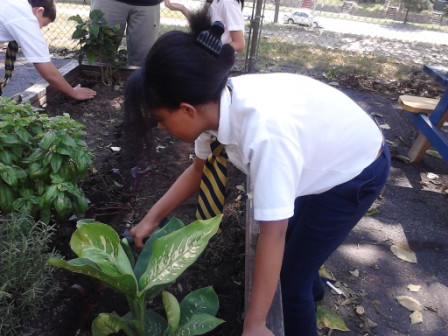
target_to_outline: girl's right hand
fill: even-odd
[[[135,237],[135,243],[136,247],[141,249],[144,245],[143,240],[154,232],[158,226],[159,222],[152,221],[146,218],[145,218],[130,230],[131,235]]]

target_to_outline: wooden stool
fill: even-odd
[[[407,95],[403,95],[398,98],[399,105],[405,110],[409,112],[416,113],[423,113],[429,115],[433,112],[439,101],[439,99],[422,97]],[[419,134],[412,146],[408,152],[408,156],[411,162],[417,162],[421,161],[423,157],[426,152],[431,146],[430,142],[426,138],[420,131]],[[436,126],[437,128],[441,128],[443,124],[448,118],[448,114],[442,118]]]

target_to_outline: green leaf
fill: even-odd
[[[206,314],[196,314],[198,315],[193,315],[191,319],[187,322],[179,327],[174,334],[174,336],[193,335],[202,335],[212,330],[221,324],[225,321],[214,316]]]
[[[171,218],[163,227],[156,230],[146,242],[144,247],[141,252],[136,264],[134,271],[136,277],[138,280],[147,268],[152,251],[154,242],[158,239],[170,233],[185,227],[183,222],[176,218]]]
[[[17,183],[18,178],[14,168],[5,165],[1,163],[0,164],[0,176],[3,180],[5,182],[9,185],[11,186],[15,186]]]
[[[100,313],[96,319],[92,323],[92,336],[104,336],[116,333],[123,329],[123,322],[120,317],[115,313],[107,314],[109,313]]]
[[[61,218],[65,218],[71,214],[72,210],[72,203],[70,199],[64,194],[60,192],[54,201],[54,206],[57,213]]]
[[[134,267],[135,265],[135,259],[132,252],[131,248],[127,239],[126,238],[122,238],[121,241],[121,245],[127,256],[131,265],[131,267]]]
[[[172,335],[177,329],[179,325],[180,317],[180,307],[178,302],[176,298],[170,293],[166,291],[162,291],[163,304],[165,309],[166,314],[168,323],[168,327],[167,334]]]
[[[74,21],[79,24],[81,24],[83,21],[80,15],[78,14],[79,15],[72,16],[68,18],[68,20],[73,21]]]
[[[150,310],[145,310],[144,321],[145,319],[145,336],[162,336],[166,335],[167,323],[165,319],[163,317],[156,313]]]
[[[333,330],[346,331],[350,331],[345,324],[341,316],[329,308],[322,305],[318,305],[316,314],[317,318],[317,325],[319,329],[326,328]]]
[[[54,154],[50,162],[52,169],[53,172],[58,172],[61,166],[63,159],[64,158],[60,155],[56,153],[57,154]]]
[[[50,258],[48,263],[53,266],[93,277],[101,281],[111,288],[120,292],[131,298],[135,298],[137,293],[136,281],[133,275],[125,274],[111,275],[104,272],[99,266],[89,259],[83,258],[78,258],[68,261],[55,258]]]
[[[182,300],[180,304],[181,318],[181,324],[185,323],[192,318],[193,315],[198,314],[203,314],[216,315],[218,311],[219,307],[219,299],[216,293],[213,288],[211,286],[207,287],[201,288],[191,292]]]
[[[146,270],[139,280],[139,288],[145,291],[156,285],[166,284],[172,282],[192,264],[194,263],[206,247],[210,238],[217,232],[223,215],[220,215],[208,220],[198,220],[181,229],[162,237],[154,242],[150,260]]]
[[[79,257],[89,259],[98,265],[102,271],[112,276],[124,274],[134,275],[131,265],[120,243],[119,237],[115,230],[103,223],[96,222],[79,227],[73,234],[70,243],[72,249]]]
[[[52,130],[51,130],[47,132],[42,139],[40,144],[42,148],[47,149],[49,149],[54,143],[57,137],[56,132]]]

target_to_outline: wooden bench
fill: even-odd
[[[254,221],[252,199],[248,198],[246,201],[246,237],[245,260],[245,311],[247,311],[253,280],[253,275],[255,254],[255,250],[259,232],[259,227],[256,221]],[[284,336],[284,332],[283,313],[281,291],[280,284],[279,282],[276,291],[267,319],[267,327],[273,332],[275,336]],[[249,177],[246,186],[246,190],[249,190]]]
[[[416,113],[422,113],[426,115],[431,115],[434,110],[439,102],[439,99],[422,97],[407,95],[403,95],[398,98],[399,105],[405,110],[409,112]],[[431,146],[430,142],[427,139],[420,131],[419,134],[412,146],[408,152],[408,156],[411,162],[417,162],[421,161],[424,156],[426,152]],[[444,122],[448,120],[448,113],[446,113],[440,120],[436,126],[439,130],[442,127]]]

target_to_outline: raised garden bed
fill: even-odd
[[[147,211],[163,194],[186,167],[190,164],[194,150],[192,144],[183,143],[163,131],[154,129],[154,146],[149,152],[148,169],[136,179],[127,184],[124,177],[131,175],[120,151],[114,151],[111,147],[122,147],[123,87],[110,88],[98,83],[100,72],[98,66],[80,65],[76,62],[70,62],[61,70],[69,83],[73,85],[80,83],[85,86],[92,86],[98,93],[95,99],[79,103],[59,94],[42,82],[34,85],[21,94],[22,102],[29,101],[32,105],[42,107],[47,114],[54,115],[66,113],[86,126],[86,141],[93,156],[94,168],[83,181],[81,187],[91,202],[86,216],[111,225],[118,233],[122,233],[142,218]],[[245,277],[247,286],[251,281],[253,248],[257,233],[255,224],[245,235],[246,210],[251,211],[250,205],[239,200],[240,186],[245,186],[245,176],[232,167],[229,172],[228,200],[221,226],[222,231],[214,237],[200,259],[183,274],[168,290],[180,299],[194,289],[212,285],[220,298],[220,309],[217,316],[227,321],[208,335],[236,335],[241,333],[245,303]],[[90,324],[98,313],[115,311],[122,316],[129,309],[124,297],[102,285],[96,280],[58,269],[56,275],[61,283],[61,290],[58,296],[45,304],[38,319],[25,326],[26,332],[32,335],[90,335]],[[76,224],[74,220],[59,224],[54,245],[68,259],[75,257],[68,244]],[[171,214],[187,223],[194,221],[196,202],[194,198]],[[121,78],[125,81],[135,68],[121,69]],[[281,322],[281,315],[275,314],[276,318],[270,320],[271,327]],[[154,306],[158,306],[160,302],[153,302]],[[279,331],[276,335],[284,334]]]

